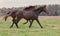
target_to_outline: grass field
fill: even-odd
[[[45,16],[39,18],[39,19],[44,28],[42,30],[40,27],[37,23],[38,22],[34,21],[32,26],[29,30],[28,26],[29,28],[29,23],[28,23],[24,25],[22,24],[27,20],[22,19],[19,23],[18,26],[19,24],[19,28],[18,30],[14,24],[14,27],[13,28],[9,28],[12,22],[11,19],[9,19],[5,22],[4,20],[0,18],[0,36],[60,36],[60,18],[59,20],[60,16],[56,17],[57,16],[53,17],[54,16],[50,17],[45,17],[47,16],[43,17]]]

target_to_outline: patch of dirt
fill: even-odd
[[[39,16],[39,19],[43,19],[52,20],[60,20],[60,16]],[[0,20],[4,20],[4,16],[0,16]],[[8,19],[12,19],[10,16]]]
[[[0,20],[4,20],[5,19],[4,16],[0,16]],[[10,16],[8,19],[12,19]]]
[[[60,16],[39,16],[39,19],[43,19],[52,20],[60,20]]]

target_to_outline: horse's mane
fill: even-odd
[[[46,7],[46,5],[42,6],[41,6],[33,11],[35,11],[35,12],[40,10]]]
[[[34,10],[35,12],[40,10],[41,9],[43,8],[41,7],[38,8]]]
[[[35,6],[30,6],[25,8],[23,9],[25,10],[32,10],[30,9],[35,8]]]

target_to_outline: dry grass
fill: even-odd
[[[60,20],[60,16],[39,16],[40,19],[45,19],[50,20],[54,19],[52,20],[56,19],[54,20]]]

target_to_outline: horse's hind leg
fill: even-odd
[[[41,28],[43,28],[43,27],[40,23],[38,19],[36,20]]]
[[[24,23],[22,24],[27,24],[28,22],[28,20]]]
[[[10,27],[11,29],[13,27],[14,23],[14,21]]]

